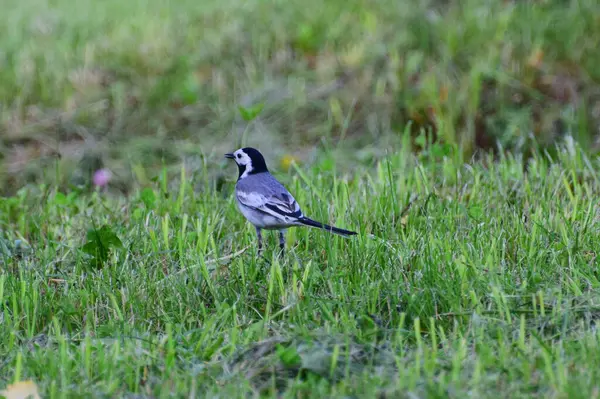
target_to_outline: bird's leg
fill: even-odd
[[[260,228],[256,227],[256,231],[258,242],[258,253],[259,257],[261,255],[262,247],[262,233]]]
[[[283,253],[285,249],[285,230],[279,230],[279,244],[281,252]]]

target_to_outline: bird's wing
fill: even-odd
[[[268,195],[264,195],[257,192],[250,192],[238,191],[236,195],[239,202],[246,206],[289,222],[296,220],[302,217],[302,213],[299,205],[290,193],[279,193]]]

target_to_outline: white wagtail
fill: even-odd
[[[279,230],[279,243],[282,251],[285,245],[284,231],[288,228],[294,226],[308,226],[320,228],[347,237],[358,233],[342,229],[318,222],[304,216],[297,202],[284,186],[269,173],[264,158],[260,152],[254,148],[246,147],[225,155],[226,158],[235,160],[239,170],[239,174],[235,189],[235,194],[238,207],[243,215],[255,226],[258,240],[258,252],[262,251],[262,229]]]

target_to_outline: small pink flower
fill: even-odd
[[[110,170],[106,169],[98,169],[94,174],[93,179],[93,183],[95,186],[102,187],[106,186],[112,178],[112,174]]]

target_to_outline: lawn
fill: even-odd
[[[2,200],[3,270],[0,280],[1,322],[0,326],[1,374],[3,382],[33,378],[47,397],[98,396],[199,396],[240,397],[248,393],[283,394],[287,397],[409,396],[458,397],[516,397],[520,396],[595,397],[600,379],[600,342],[595,323],[600,310],[597,249],[600,245],[599,162],[568,146],[558,152],[559,159],[551,164],[541,156],[532,158],[526,173],[522,161],[511,156],[494,163],[467,165],[451,156],[441,160],[419,159],[403,152],[388,156],[372,170],[346,175],[318,166],[276,175],[291,189],[310,216],[361,232],[350,240],[309,229],[290,229],[286,256],[277,258],[275,234],[269,235],[264,259],[256,257],[255,233],[239,214],[231,197],[235,168],[230,166],[232,179],[219,191],[206,179],[181,179],[174,190],[163,180],[126,198],[102,193],[62,193],[46,185]],[[95,259],[85,253],[90,245],[96,246]]]
[[[600,396],[600,336],[595,325],[600,313],[600,158],[597,154],[600,24],[597,2],[416,1],[248,1],[207,2],[147,0],[91,2],[8,0],[10,7],[0,18],[0,179],[3,195],[0,200],[0,392],[9,384],[32,379],[44,398],[73,397],[380,397],[529,397],[594,398]],[[238,170],[222,154],[248,144],[263,151],[272,172],[288,187],[309,217],[360,233],[348,239],[305,227],[288,230],[286,254],[279,256],[276,233],[265,232],[265,256],[258,258],[255,231],[237,210],[232,194]],[[106,187],[93,187],[90,175],[104,167],[114,175]]]

